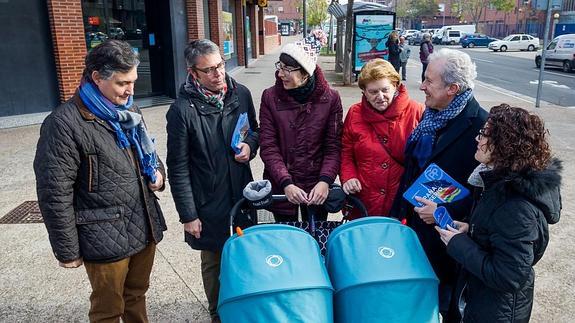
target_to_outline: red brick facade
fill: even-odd
[[[65,101],[73,95],[80,81],[83,69],[86,52],[86,46],[82,14],[81,0],[47,0],[50,24],[53,39],[55,62],[57,75],[59,82],[60,97],[61,101]]]
[[[241,1],[236,1],[235,10],[235,27],[238,47],[237,45],[237,54],[239,65],[245,65],[245,58],[244,37],[244,30],[243,26],[244,22],[243,16],[243,9],[241,5]]]
[[[222,10],[222,5],[221,0],[217,0],[215,1],[209,1],[209,15],[210,35],[210,39],[220,47],[220,51],[221,51],[223,55],[223,44],[224,38],[223,29],[219,27],[222,25],[222,18],[221,14]]]
[[[188,40],[199,39],[205,38],[205,33],[203,20],[204,10],[203,1],[191,0],[187,0],[186,3],[187,12],[188,28]]]

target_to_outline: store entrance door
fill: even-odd
[[[140,58],[140,64],[138,68],[138,78],[135,88],[135,97],[147,97],[165,94],[164,70],[162,53],[164,33],[161,29],[160,12],[161,1],[121,1],[109,0],[97,1],[83,0],[82,4],[87,46],[89,50],[108,38],[123,40],[129,43]]]

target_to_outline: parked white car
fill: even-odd
[[[567,34],[556,37],[548,46],[546,52],[546,59],[545,63],[546,67],[560,67],[565,72],[569,72],[575,70],[575,34]],[[538,52],[535,58],[535,65],[539,68],[541,64],[541,51]]]
[[[495,41],[490,43],[488,47],[491,50],[495,51],[500,51],[504,52],[508,50],[521,50],[534,51],[540,47],[539,42],[539,38],[530,35],[524,34],[513,34],[508,36],[501,40]]]

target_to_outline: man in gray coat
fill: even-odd
[[[410,56],[411,52],[411,50],[409,46],[405,41],[405,37],[401,36],[399,39],[399,44],[401,51],[399,55],[402,80],[406,82],[406,66]]]

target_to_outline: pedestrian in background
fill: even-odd
[[[225,72],[225,61],[220,54],[219,46],[207,39],[193,41],[187,46],[184,53],[187,67],[187,80],[180,88],[178,99],[171,105],[167,113],[167,164],[171,191],[180,220],[184,228],[185,240],[194,250],[201,250],[201,269],[204,288],[208,301],[208,309],[213,323],[220,321],[217,311],[221,254],[223,246],[229,235],[229,214],[234,204],[242,198],[243,188],[253,179],[249,163],[257,154],[259,130],[250,90],[238,83]],[[234,130],[242,113],[246,113],[250,129],[237,147],[231,147]]]
[[[321,70],[316,64],[320,49],[326,38],[322,31],[313,31],[308,38],[283,46],[279,59],[276,63],[276,84],[262,93],[260,112],[261,134],[260,138],[261,156],[265,166],[263,178],[271,180],[273,194],[285,194],[290,203],[274,203],[271,209],[277,222],[298,221],[298,204],[311,205],[314,209],[316,220],[325,220],[328,212],[319,207],[327,198],[329,186],[335,181],[340,169],[341,136],[343,110],[339,93],[330,87]],[[304,206],[302,215],[305,221],[308,217]]]
[[[421,77],[423,83],[425,79],[425,73],[428,66],[429,60],[429,55],[434,52],[433,51],[433,47],[434,48],[431,42],[431,38],[429,33],[424,33],[422,37],[422,42],[420,45],[420,50],[419,54],[420,56],[420,60],[422,64],[422,72]]]
[[[400,76],[389,62],[382,59],[373,59],[363,66],[359,75],[358,85],[362,91],[362,98],[360,102],[351,106],[345,119],[342,140],[342,163],[340,177],[344,191],[348,194],[356,194],[366,206],[369,215],[379,215],[388,216],[404,170],[404,151],[407,139],[420,120],[423,112],[423,105],[409,98],[406,86],[401,83]],[[353,213],[350,217],[354,218],[357,214]]]
[[[164,169],[156,153],[153,141],[147,129],[140,111],[133,103],[134,87],[137,77],[138,56],[127,42],[116,40],[108,40],[98,45],[88,53],[80,86],[72,98],[55,109],[43,122],[34,162],[39,203],[54,254],[62,267],[75,268],[84,264],[92,288],[89,316],[91,322],[136,322],[147,322],[146,297],[157,243],[162,240],[166,224],[154,191],[164,190]]]
[[[478,163],[473,157],[477,146],[475,137],[487,119],[487,113],[474,98],[473,92],[474,82],[477,75],[475,66],[468,54],[455,50],[444,48],[429,56],[429,65],[425,73],[425,79],[420,88],[425,94],[425,109],[422,119],[409,138],[406,146],[405,169],[398,195],[395,199],[391,214],[395,217],[407,219],[407,223],[416,232],[430,262],[440,281],[439,290],[440,311],[444,322],[458,321],[457,313],[449,313],[451,297],[457,276],[456,263],[446,252],[445,246],[434,229],[435,222],[433,214],[438,205],[427,200],[417,198],[423,206],[415,208],[401,196],[432,162],[437,165],[459,183],[464,184]],[[460,220],[471,212],[472,198],[466,198],[459,203],[443,204],[455,220]]]
[[[405,43],[405,37],[402,36],[399,38],[400,42],[399,41],[401,51],[399,59],[400,57],[401,76],[403,81],[406,81],[406,67],[411,53],[411,49],[409,45]]]
[[[480,164],[467,180],[475,189],[475,196],[479,198],[470,216],[463,222],[456,222],[457,228],[442,229],[435,226],[447,248],[447,252],[462,266],[457,304],[465,304],[463,316],[464,322],[493,322],[497,321],[518,322],[529,322],[533,303],[535,274],[533,267],[543,256],[549,240],[548,224],[559,222],[561,207],[560,193],[562,164],[558,159],[553,159],[547,137],[548,133],[541,118],[523,109],[503,104],[491,109],[487,122],[476,138],[478,143],[475,158]]]
[[[398,73],[401,65],[400,58],[401,49],[399,45],[399,39],[397,31],[392,31],[386,43],[386,46],[388,50],[388,60],[393,66]]]

